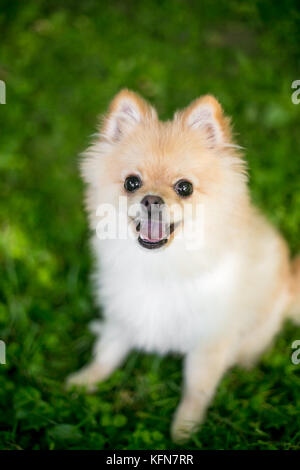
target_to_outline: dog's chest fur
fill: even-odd
[[[123,334],[128,336],[132,346],[143,350],[164,353],[171,351],[182,353],[186,353],[200,342],[205,342],[220,336],[229,323],[228,319],[232,312],[232,299],[237,276],[236,260],[230,256],[220,261],[216,267],[203,273],[182,275],[182,272],[175,273],[176,267],[167,265],[164,257],[154,259],[154,263],[147,258],[141,256],[131,257],[130,250],[116,257],[118,262],[111,263],[107,262],[107,251],[105,260],[102,264],[102,272],[100,276],[100,298],[104,306],[104,311],[107,321],[118,323],[122,328]]]

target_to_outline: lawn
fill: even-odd
[[[253,199],[287,238],[293,254],[299,251],[300,197],[300,106],[292,103],[292,82],[300,77],[300,15],[296,0],[282,2],[260,1],[157,0],[123,1],[8,1],[0,0],[0,79],[6,83],[6,104],[0,104],[0,339],[6,342],[6,365],[0,365],[0,449],[176,449],[169,436],[169,424],[180,395],[181,359],[132,353],[122,369],[101,385],[94,396],[78,391],[66,392],[63,387],[64,377],[88,361],[94,341],[87,324],[99,314],[94,303],[89,278],[92,266],[86,217],[83,208],[83,186],[78,173],[78,155],[87,145],[96,125],[98,115],[104,112],[111,98],[122,87],[132,88],[151,101],[164,119],[199,95],[210,92],[216,95],[233,121],[239,144],[244,147],[250,167],[250,181]],[[288,323],[272,347],[250,373],[236,368],[224,377],[202,428],[187,445],[188,449],[300,449],[300,367],[291,363],[291,343],[300,337],[300,329]]]

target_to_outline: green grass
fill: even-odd
[[[0,365],[0,449],[174,449],[169,437],[171,416],[179,400],[181,378],[180,359],[132,354],[122,369],[101,385],[95,396],[63,391],[64,377],[89,360],[93,340],[87,325],[98,313],[93,302],[89,280],[92,262],[88,247],[88,228],[82,205],[83,187],[78,175],[77,156],[86,146],[95,127],[97,115],[103,112],[114,94],[124,86],[137,90],[156,106],[164,119],[197,96],[209,92],[215,94],[233,120],[239,143],[245,147],[251,170],[251,187],[254,200],[285,235],[293,252],[299,251],[300,193],[299,189],[300,107],[291,103],[291,82],[300,78],[299,38],[300,18],[296,0],[282,2],[260,1],[122,1],[13,2],[0,0],[0,78],[7,84],[7,105],[0,105],[0,338],[7,344],[7,365]],[[235,369],[224,377],[202,428],[187,446],[191,449],[300,449],[300,367],[291,363],[291,342],[300,338],[300,330],[287,324],[272,349],[266,353],[256,368],[249,372]]]

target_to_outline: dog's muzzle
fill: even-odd
[[[169,223],[166,219],[166,207],[162,198],[154,195],[146,195],[141,202],[141,216],[137,224],[136,229],[139,234],[138,240],[139,244],[145,248],[150,249],[159,248],[166,244],[170,236],[174,230],[174,223]]]

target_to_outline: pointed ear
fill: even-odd
[[[204,135],[210,148],[213,148],[230,142],[230,138],[231,136],[229,119],[224,116],[222,108],[217,99],[210,95],[206,95],[197,99],[188,106],[182,113],[182,119],[185,126],[200,132]]]
[[[137,94],[127,89],[123,89],[115,96],[110,105],[107,116],[106,116],[102,130],[102,134],[109,140],[115,142],[121,141],[128,134],[139,124],[148,120],[157,119],[156,111],[144,100]]]

